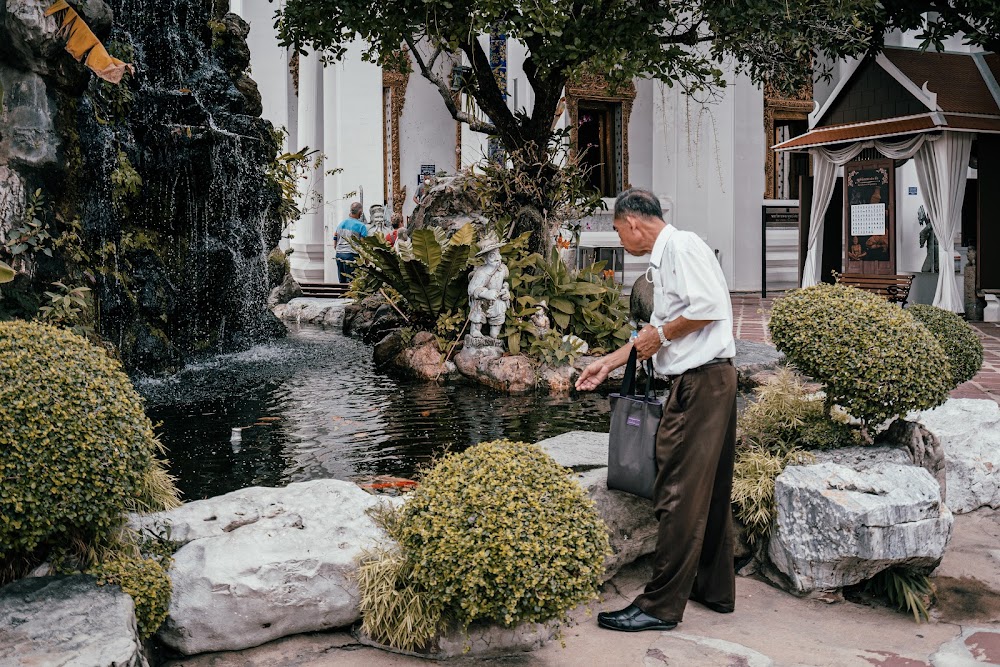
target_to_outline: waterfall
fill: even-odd
[[[173,367],[199,354],[241,350],[285,333],[266,307],[268,288],[266,253],[277,244],[281,228],[275,211],[281,193],[267,179],[267,167],[277,148],[270,123],[261,119],[259,99],[243,94],[254,85],[246,74],[249,58],[242,21],[224,13],[229,3],[216,0],[105,0],[116,16],[106,44],[115,56],[134,63],[138,73],[116,88],[93,77],[74,111],[82,172],[76,175],[83,238],[95,267],[101,334],[116,344],[127,367],[147,371]]]

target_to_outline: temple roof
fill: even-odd
[[[1000,54],[929,52],[916,49],[888,47],[881,54],[856,62],[838,84],[825,103],[810,116],[810,131],[772,147],[778,151],[803,150],[811,146],[828,145],[926,132],[957,131],[1000,133]]]

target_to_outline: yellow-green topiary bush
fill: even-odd
[[[399,547],[373,554],[362,564],[359,575],[364,628],[373,638],[407,650],[425,646],[436,631],[480,621],[512,626],[524,622],[542,622],[563,618],[570,609],[595,597],[609,549],[607,528],[582,490],[563,468],[537,446],[503,440],[479,444],[462,453],[446,456],[429,471],[417,490],[400,510],[383,516],[381,521]]]
[[[927,328],[934,336],[948,357],[952,375],[952,385],[955,387],[973,378],[982,367],[984,350],[983,345],[973,328],[955,313],[931,305],[917,304],[907,308],[907,312]]]
[[[952,386],[947,356],[929,331],[901,308],[876,295],[847,286],[820,284],[807,288],[793,291],[774,304],[769,325],[772,340],[794,366],[823,384],[827,395],[827,403],[840,405],[865,425],[874,425],[912,410],[930,409],[944,403]]]
[[[99,585],[113,584],[118,586],[134,600],[138,633],[141,639],[145,639],[153,635],[159,628],[167,616],[171,597],[172,587],[165,565],[155,558],[137,556],[124,551],[108,553],[104,559],[87,572],[96,576]]]
[[[0,452],[0,563],[25,562],[46,557],[51,549],[64,549],[74,544],[92,548],[121,526],[126,510],[161,509],[178,503],[176,489],[155,455],[159,447],[138,396],[118,363],[107,355],[105,351],[69,331],[36,322],[15,321],[0,323]]]

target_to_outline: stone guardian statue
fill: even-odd
[[[939,257],[938,254],[938,242],[929,218],[922,204],[918,209],[917,215],[918,223],[921,227],[919,235],[919,247],[923,248],[927,245],[927,254],[925,259],[921,268],[921,272],[938,272]]]
[[[501,243],[495,235],[487,235],[483,237],[481,248],[476,256],[485,256],[484,264],[474,269],[470,277],[468,290],[470,307],[469,318],[471,328],[466,340],[466,347],[503,347],[499,337],[510,302],[510,293],[507,281],[509,274],[507,267],[503,264],[500,252]],[[488,323],[490,327],[490,337],[483,336],[481,328],[484,323]]]

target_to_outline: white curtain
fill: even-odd
[[[970,153],[974,134],[949,132],[939,141],[923,145],[917,153],[915,162],[919,185],[923,192],[933,230],[938,241],[940,272],[933,305],[957,313],[964,313],[964,305],[960,297],[953,267],[953,237],[960,227]]]
[[[822,242],[825,217],[836,182],[837,175],[840,167],[849,162],[866,149],[873,147],[890,159],[907,159],[915,155],[921,147],[940,138],[935,135],[919,134],[905,141],[889,143],[878,140],[871,140],[852,144],[845,148],[839,149],[816,147],[809,149],[813,165],[813,196],[810,213],[810,230],[801,287],[806,287],[816,284],[822,280],[821,272]]]

